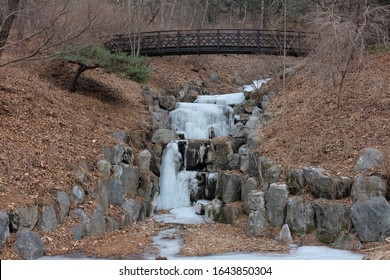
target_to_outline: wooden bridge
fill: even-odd
[[[279,55],[283,54],[284,46],[286,46],[286,54],[290,56],[301,56],[306,54],[307,50],[305,46],[305,41],[307,34],[303,32],[276,30],[253,30],[231,29],[203,29],[201,30],[184,30],[166,31],[148,32],[137,34],[136,39],[131,41],[128,35],[115,35],[108,40],[105,44],[106,48],[112,51],[119,51],[131,53],[133,49],[141,55],[150,56],[182,55],[195,54],[258,54]]]

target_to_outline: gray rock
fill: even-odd
[[[70,204],[70,199],[68,195],[65,191],[58,191],[56,195],[60,210],[59,215],[59,222],[62,223],[62,222],[67,215],[69,214]]]
[[[231,137],[236,138],[243,138],[246,134],[246,129],[244,125],[240,122],[238,122],[230,129],[229,134]]]
[[[272,90],[270,91],[266,94],[263,96],[261,104],[261,107],[263,110],[264,111],[268,105],[271,100],[276,97],[277,94]]]
[[[281,174],[281,168],[279,165],[276,165],[272,166],[266,170],[265,171],[265,179],[268,185],[270,185],[278,181],[279,178]]]
[[[195,207],[195,213],[198,215],[203,215],[205,214],[205,210],[206,206],[208,203],[202,202],[198,202],[200,201],[196,202]]]
[[[73,239],[76,240],[81,240],[83,238],[84,232],[83,226],[82,224],[79,224],[75,225],[72,229]]]
[[[281,227],[285,222],[286,213],[286,209],[288,194],[287,186],[284,184],[279,184],[273,183],[265,193],[266,206],[267,212],[267,217],[269,222],[271,226],[276,227]]]
[[[121,164],[122,170],[122,174],[120,180],[122,184],[125,193],[131,194],[132,195],[136,195],[138,194],[139,182],[139,174],[138,167],[125,164]]]
[[[177,136],[173,131],[166,129],[158,129],[152,136],[151,140],[153,144],[157,144],[158,143],[164,145],[165,145],[171,141],[176,140],[177,140]]]
[[[239,158],[238,154],[228,154],[228,166],[229,170],[239,170],[240,168],[240,156]]]
[[[6,212],[0,211],[0,246],[5,243],[6,240],[10,234],[9,223],[10,223],[8,214]]]
[[[359,173],[365,173],[379,168],[379,169],[384,167],[386,163],[386,157],[384,153],[377,149],[375,148],[370,147],[363,149],[355,165],[354,170]]]
[[[336,199],[340,199],[348,197],[351,191],[352,181],[350,178],[344,177],[335,180],[328,176],[324,174],[324,170],[321,168],[308,167],[310,168],[303,168],[303,174],[305,178],[306,183],[310,190],[313,195],[317,198]]]
[[[113,165],[112,168],[112,178],[115,179],[120,180],[121,177],[123,173],[123,169],[121,165]]]
[[[56,212],[53,206],[43,206],[42,209],[42,215],[39,224],[40,227],[43,231],[48,232],[54,230],[59,224],[57,218]]]
[[[72,196],[74,200],[77,204],[82,204],[84,202],[85,196],[85,192],[83,188],[77,185],[74,185],[72,189]]]
[[[374,242],[379,241],[390,236],[390,206],[384,197],[379,196],[364,200],[359,200],[351,206],[351,219],[355,229],[359,238],[363,242]]]
[[[152,156],[148,149],[143,149],[138,155],[138,165],[140,172],[145,171],[145,172],[150,170],[151,160]]]
[[[243,213],[243,210],[240,204],[236,204],[232,203],[233,204],[225,204],[222,209],[222,221],[227,224],[229,224],[236,225],[238,222],[238,220]]]
[[[105,180],[99,179],[98,184],[98,188],[95,189],[92,193],[93,198],[95,199],[96,205],[102,209],[102,211],[107,211],[108,207],[108,188],[109,180]]]
[[[175,96],[171,95],[167,95],[169,96],[162,96],[158,97],[160,104],[161,107],[169,111],[174,110],[176,105],[176,100]]]
[[[28,260],[32,260],[37,259],[43,256],[45,251],[44,245],[42,241],[38,235],[34,232],[27,230],[22,230],[17,233],[16,238],[14,245],[14,249],[17,254],[23,259]]]
[[[104,178],[109,178],[111,175],[111,163],[106,160],[101,160],[97,162],[97,168],[99,172],[100,176],[102,176]]]
[[[346,250],[353,251],[360,249],[362,247],[362,243],[361,243],[356,235],[348,232],[342,231],[337,237],[334,243],[331,244],[332,247],[336,249]]]
[[[284,224],[280,232],[276,237],[275,239],[280,242],[286,244],[292,244],[292,238],[290,230],[288,224]]]
[[[332,201],[325,199],[316,199],[312,204],[315,211],[317,224],[317,235],[320,241],[326,243],[330,243],[334,242],[336,238],[340,233],[342,231],[347,229],[349,224],[349,217],[348,212],[344,205],[340,203],[335,203]]]
[[[304,178],[303,171],[302,169],[291,169],[288,171],[287,178],[287,185],[290,193],[293,194],[297,194],[303,189],[305,182]]]
[[[118,144],[114,146],[107,146],[103,148],[103,151],[104,159],[111,163],[112,165],[116,165],[120,163],[133,164],[133,163],[134,156],[132,150],[128,147],[122,144]]]
[[[120,229],[120,226],[118,221],[111,217],[107,217],[107,231],[115,231]]]
[[[204,217],[205,221],[209,223],[214,222],[219,222],[221,218],[222,214],[222,209],[223,203],[217,198],[214,199],[210,202],[212,203],[207,204],[205,208],[205,213]]]
[[[246,235],[248,236],[252,236],[256,237],[263,236],[267,227],[267,220],[264,214],[258,211],[253,211],[249,214],[248,221],[248,225],[246,231]]]
[[[234,202],[240,200],[241,196],[241,175],[237,174],[221,173],[218,180],[216,193],[218,198],[222,200],[222,202],[227,203]]]
[[[77,182],[81,183],[81,184],[86,182],[88,181],[88,177],[86,169],[80,166],[77,166],[74,172],[75,180],[76,178]]]
[[[129,133],[124,131],[116,131],[118,132],[114,132],[111,134],[112,138],[113,138],[122,142],[126,144],[129,142]]]
[[[261,127],[261,123],[259,118],[251,116],[247,122],[246,121],[245,127],[247,130],[247,134],[256,133]]]
[[[256,106],[256,107],[253,108],[252,112],[252,116],[255,117],[259,117],[263,112],[261,108],[260,110],[260,108]]]
[[[241,196],[241,200],[243,203],[244,207],[244,211],[248,216],[251,211],[257,209],[250,209],[249,206],[249,196],[253,191],[257,190],[258,186],[258,182],[257,181],[254,177],[251,177],[246,180],[245,179],[243,185],[242,183]]]
[[[24,229],[31,230],[34,228],[38,221],[38,207],[35,205],[31,206],[26,206],[16,209],[11,215],[11,225],[13,230],[16,231],[20,231]]]
[[[107,227],[106,223],[105,214],[100,207],[96,207],[90,219],[89,225],[87,228],[87,235],[90,236],[100,236],[106,233]]]
[[[123,197],[125,192],[121,181],[117,180],[111,179],[108,184],[108,203],[114,205],[118,205],[118,206],[122,205],[123,201]]]
[[[247,174],[252,177],[257,177],[259,174],[259,167],[258,165],[259,155],[257,152],[253,152],[245,145],[244,145],[239,148],[238,154],[240,158],[240,171]]]
[[[124,214],[122,221],[122,225],[123,227],[127,227],[128,225],[138,221],[141,213],[141,209],[140,205],[136,203],[133,199],[130,199],[126,198],[123,202],[122,207]]]
[[[251,114],[254,108],[257,107],[257,101],[250,99],[249,100],[245,100],[242,104],[242,106],[243,108],[246,113]]]
[[[169,111],[167,110],[162,109],[154,107],[153,109],[152,116],[152,127],[153,131],[156,131],[160,129],[167,129],[167,130],[171,129],[171,125],[169,115]]]
[[[249,194],[248,201],[248,212],[250,213],[254,211],[258,211],[259,212],[265,217],[266,217],[266,212],[265,193],[262,191],[253,191]]]
[[[287,203],[287,207],[286,222],[289,226],[290,229],[293,234],[302,237],[309,233],[315,229],[315,212],[311,204],[311,202],[307,201],[302,197],[298,196],[295,196],[288,199]]]
[[[387,193],[388,187],[385,181],[379,177],[375,176],[371,176],[367,177],[360,174],[355,181],[352,186],[351,196],[354,201],[368,199],[373,197],[382,196],[386,197]]]
[[[71,210],[69,214],[71,217],[75,217],[79,219],[80,221],[84,226],[87,230],[87,233],[90,226],[90,219],[86,213],[85,214],[84,210],[77,208],[78,209]]]

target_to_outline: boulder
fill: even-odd
[[[9,222],[9,217],[7,213],[3,211],[0,211],[0,246],[5,243],[6,240],[10,234]]]
[[[89,221],[89,225],[87,228],[87,235],[90,236],[100,236],[106,233],[107,227],[105,215],[105,212],[100,207],[96,207]]]
[[[241,196],[241,174],[221,173],[218,180],[216,194],[218,198],[222,200],[223,204],[224,203],[234,202],[240,200]]]
[[[281,174],[281,169],[280,165],[274,165],[272,166],[266,170],[265,171],[265,179],[268,185],[270,185],[278,181],[279,178]]]
[[[304,178],[303,171],[302,169],[291,169],[288,171],[287,178],[287,183],[288,189],[291,194],[297,194],[303,189],[305,182]]]
[[[238,122],[231,128],[229,132],[229,136],[233,137],[234,138],[243,138],[246,134],[246,127],[240,122]]]
[[[239,170],[240,168],[240,156],[239,158],[238,154],[228,154],[228,169],[231,170]]]
[[[83,238],[84,232],[83,225],[81,224],[75,224],[77,225],[73,226],[72,231],[74,241],[75,240],[81,240]]]
[[[111,163],[106,160],[99,160],[97,163],[97,168],[99,172],[99,175],[104,178],[109,178],[111,175]]]
[[[351,196],[354,201],[368,199],[373,197],[382,196],[386,197],[388,188],[387,184],[384,180],[377,176],[368,176],[359,175],[355,181],[352,186]]]
[[[252,111],[252,116],[255,117],[259,117],[263,112],[263,110],[257,106],[255,106]]]
[[[259,176],[259,169],[258,165],[259,157],[260,157],[258,152],[253,152],[245,145],[244,145],[239,148],[238,154],[240,158],[240,171],[252,177],[256,177]]]
[[[16,238],[14,245],[14,249],[15,251],[22,259],[27,260],[32,260],[37,259],[43,256],[45,251],[44,245],[38,234],[29,230],[22,230],[17,233]]]
[[[141,208],[141,206],[134,200],[129,198],[125,198],[121,206],[123,210],[124,215],[123,216],[121,224],[122,224],[122,227],[126,227],[130,224],[134,223],[140,220]]]
[[[260,213],[265,217],[266,217],[266,212],[265,193],[262,191],[253,191],[249,194],[248,199],[248,212],[250,213],[254,211],[258,211]]]
[[[109,146],[103,147],[103,151],[104,159],[111,163],[112,165],[116,165],[120,163],[133,164],[134,156],[132,150],[128,147],[122,144],[118,144],[114,146]]]
[[[217,198],[214,199],[210,202],[212,203],[207,204],[205,208],[205,214],[204,218],[206,222],[210,223],[211,222],[219,222],[221,218],[222,214],[222,208],[223,204],[222,201]]]
[[[356,235],[345,231],[342,231],[337,237],[335,241],[330,246],[336,249],[346,250],[353,251],[360,249],[362,247],[362,243],[361,243]]]
[[[244,100],[246,101],[242,102],[242,106],[245,112],[249,114],[251,114],[254,108],[257,107],[257,101],[252,99],[248,99],[250,100]]]
[[[256,237],[263,236],[267,227],[267,219],[264,214],[258,211],[253,211],[249,214],[248,221],[248,225],[246,231],[246,235],[248,236],[252,236]]]
[[[258,182],[257,181],[254,177],[251,177],[249,178],[243,182],[241,192],[241,200],[243,203],[244,207],[244,211],[248,216],[251,210],[249,207],[249,196],[253,191],[257,190],[258,186]]]
[[[309,233],[315,229],[315,212],[311,204],[311,202],[307,201],[302,197],[298,196],[295,196],[288,199],[287,203],[287,207],[286,222],[289,226],[289,228],[293,234],[302,237]]]
[[[139,153],[137,157],[138,165],[140,172],[145,172],[150,170],[151,160],[152,156],[148,149],[144,149]]]
[[[242,205],[238,203],[227,203],[229,204],[225,204],[222,209],[222,221],[227,224],[229,224],[236,225],[238,222],[238,220],[243,213]]]
[[[158,97],[159,101],[161,107],[169,111],[174,110],[176,105],[176,100],[175,96],[171,95],[166,95],[168,96],[162,96]]]
[[[123,173],[123,169],[121,165],[113,165],[112,168],[112,178],[115,179],[120,180],[121,177]]]
[[[155,144],[159,143],[165,145],[171,141],[176,140],[177,140],[177,136],[173,131],[166,129],[158,129],[152,136],[151,140],[153,144]]]
[[[122,163],[122,164],[119,165],[122,167],[122,173],[120,177],[120,181],[122,184],[123,189],[125,193],[133,195],[137,195],[138,194],[139,182],[139,171],[138,167]]]
[[[203,215],[205,214],[205,210],[207,204],[209,204],[203,201],[197,201],[195,205],[195,213],[198,215]]]
[[[280,242],[286,244],[291,244],[293,242],[292,239],[291,233],[289,228],[288,224],[284,224],[280,232],[276,237],[275,239]]]
[[[58,191],[56,195],[57,201],[59,205],[60,210],[59,215],[59,222],[62,222],[67,215],[69,214],[70,206],[70,199],[68,195],[65,191]]]
[[[54,230],[59,224],[57,219],[57,215],[55,210],[53,206],[49,205],[50,206],[43,206],[42,209],[42,215],[40,220],[39,223],[40,228],[45,232],[48,232]]]
[[[152,130],[155,131],[162,129],[167,129],[167,130],[171,129],[171,125],[169,115],[169,111],[167,110],[162,109],[158,107],[153,107],[152,118]]]
[[[111,132],[111,136],[112,138],[122,142],[126,144],[129,142],[129,133],[125,131],[117,131],[112,133]]]
[[[31,230],[34,228],[38,221],[38,207],[35,205],[31,206],[25,206],[17,209],[11,213],[11,225],[13,230],[16,231],[20,231],[24,229]]]
[[[351,214],[351,219],[355,229],[359,238],[363,242],[375,242],[380,241],[385,238],[390,237],[390,206],[384,197],[380,196],[379,197],[375,197],[364,200],[359,200],[353,204],[350,210]]]
[[[355,165],[354,170],[359,173],[364,173],[378,169],[383,168],[386,164],[386,157],[384,153],[379,150],[375,148],[370,147],[366,147],[368,148],[363,149]]]
[[[71,210],[69,214],[72,217],[74,217],[78,218],[86,230],[88,233],[88,231],[90,227],[90,218],[82,209],[78,208],[77,209]]]
[[[267,212],[267,217],[269,222],[271,226],[276,227],[281,227],[285,222],[286,213],[286,209],[288,194],[287,186],[284,184],[277,184],[273,183],[265,193],[266,206]]]
[[[123,197],[125,192],[121,181],[113,179],[110,179],[108,185],[108,203],[114,205],[118,205],[118,206],[122,205],[123,201]]]
[[[324,169],[320,168],[308,167],[310,168],[303,168],[303,173],[305,181],[311,192],[316,198],[336,199],[340,199],[348,197],[350,193],[352,182],[351,178],[343,177],[335,180],[330,177],[326,175]]]
[[[343,204],[328,200],[323,198],[313,201],[313,207],[315,211],[317,226],[317,235],[320,242],[329,243],[334,242],[336,238],[342,231],[347,229],[349,224],[349,215],[347,210]]]
[[[74,201],[78,204],[82,204],[84,201],[85,197],[85,193],[84,189],[80,186],[76,185],[74,185],[72,189],[72,197]]]
[[[266,108],[271,100],[276,97],[277,94],[272,90],[268,92],[266,92],[268,93],[264,95],[262,99],[261,106],[261,107],[264,112]]]

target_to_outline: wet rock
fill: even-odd
[[[176,140],[177,140],[177,136],[176,135],[173,131],[166,129],[158,129],[152,136],[151,140],[153,144],[155,144],[159,143],[163,145],[165,145],[171,141]]]
[[[212,203],[207,204],[205,208],[205,214],[204,218],[206,222],[210,223],[211,222],[219,222],[221,218],[222,212],[222,208],[223,204],[222,201],[217,198],[214,199],[210,202]]]
[[[307,201],[302,197],[298,196],[295,196],[288,199],[287,203],[287,207],[286,222],[288,224],[291,231],[294,235],[300,236],[304,236],[309,233],[315,229],[315,212],[311,204],[311,202]]]
[[[27,260],[32,260],[37,259],[43,256],[45,251],[44,245],[38,234],[29,230],[21,230],[21,231],[17,233],[16,238],[14,245],[14,249],[15,251],[22,259]]]
[[[301,169],[291,169],[288,171],[287,178],[287,183],[288,189],[291,194],[297,194],[303,189],[305,181],[304,180],[303,170]]]
[[[253,211],[249,214],[248,221],[248,225],[246,231],[246,235],[248,236],[252,236],[256,237],[263,236],[267,227],[267,220],[264,214],[258,211]]]
[[[364,173],[378,169],[382,168],[385,166],[386,162],[386,157],[384,153],[377,149],[375,148],[370,147],[363,149],[355,165],[354,170],[359,173]]]
[[[108,184],[108,203],[114,205],[122,205],[123,201],[123,196],[125,192],[121,181],[117,180],[111,179]]]
[[[70,199],[68,195],[65,191],[58,191],[56,195],[60,210],[59,215],[59,220],[61,223],[68,214],[69,214],[70,204]]]
[[[337,237],[334,243],[331,244],[331,248],[332,247],[336,249],[347,250],[352,251],[360,249],[362,247],[362,243],[361,243],[356,235],[348,232],[342,231]]]
[[[139,180],[139,174],[138,167],[129,165],[127,164],[121,164],[122,170],[122,174],[120,178],[124,192],[132,195],[136,195],[138,194]]]
[[[236,174],[222,173],[219,177],[217,187],[216,194],[217,192],[217,197],[221,199],[224,203],[234,202],[240,200],[241,196],[241,176],[240,174]]]
[[[243,213],[242,205],[241,204],[233,203],[231,204],[225,204],[222,209],[222,220],[224,223],[229,224],[236,225],[238,222],[238,220]]]
[[[138,166],[140,171],[143,172],[149,171],[150,169],[152,155],[151,154],[146,148],[139,153],[137,158],[138,160]]]
[[[16,209],[11,215],[11,224],[13,231],[20,231],[24,229],[31,230],[34,228],[38,221],[38,207],[34,205],[35,206],[26,206]]]
[[[169,111],[174,110],[176,105],[176,100],[175,96],[171,95],[167,95],[169,96],[162,96],[158,97],[159,101],[161,107]]]
[[[275,239],[280,242],[286,244],[292,244],[292,238],[290,230],[288,224],[284,224],[280,232],[276,237]]]
[[[355,181],[352,186],[351,196],[354,201],[368,199],[373,197],[382,196],[386,197],[387,193],[388,187],[385,181],[379,177],[375,176],[368,176],[359,175]]]
[[[109,178],[111,175],[111,163],[106,160],[101,160],[97,162],[97,168],[99,172],[99,175],[103,177],[104,178]]]
[[[384,197],[380,196],[379,197],[375,197],[364,200],[359,200],[353,204],[350,210],[351,212],[351,219],[355,229],[359,238],[363,242],[373,242],[380,241],[390,236],[390,206]]]
[[[85,196],[85,192],[83,188],[77,185],[74,185],[72,189],[72,197],[74,201],[78,204],[82,204],[84,202]]]
[[[315,211],[316,218],[317,224],[317,235],[320,241],[326,243],[330,243],[334,242],[336,238],[340,233],[342,231],[348,228],[349,221],[349,217],[348,212],[344,205],[340,203],[336,203],[332,201],[325,199],[317,199],[312,204]]]
[[[276,227],[281,227],[285,222],[286,213],[286,209],[288,194],[287,186],[284,184],[277,184],[273,183],[265,193],[266,206],[267,212],[267,217],[269,222],[271,226]]]
[[[254,177],[251,177],[246,180],[245,179],[243,185],[242,183],[241,196],[241,200],[243,203],[244,208],[244,212],[248,215],[249,215],[250,211],[255,209],[250,209],[249,206],[249,196],[253,191],[257,190],[258,186],[258,182],[257,181]]]
[[[2,211],[0,211],[0,246],[5,243],[6,240],[10,234],[9,223],[9,217],[7,213]]]
[[[39,224],[40,227],[43,231],[48,232],[54,230],[59,224],[57,218],[56,212],[53,206],[43,206],[42,209],[42,215]]]

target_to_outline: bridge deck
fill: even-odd
[[[286,51],[287,55],[298,56],[307,54],[304,45],[304,41],[306,37],[306,33],[293,31],[267,30],[244,30],[220,29],[216,30],[208,29],[206,30],[185,30],[148,32],[140,33],[136,40],[130,40],[128,36],[124,35],[115,35],[105,44],[108,49],[112,51],[120,51],[132,53],[133,46],[137,46],[140,55],[155,56],[197,54],[266,54],[279,55],[283,53],[284,45],[286,45]]]

